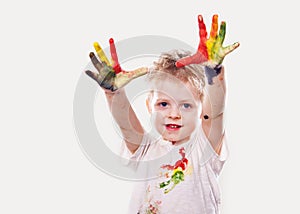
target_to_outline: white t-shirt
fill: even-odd
[[[148,134],[145,135],[142,144],[134,154],[130,156],[130,160],[136,163],[131,165],[135,171],[146,174],[143,180],[136,183],[129,206],[129,214],[180,214],[219,214],[220,194],[217,178],[227,157],[227,151],[225,139],[223,139],[221,154],[219,155],[214,151],[200,126],[193,134],[188,142],[175,146],[170,142],[160,139],[156,139]],[[125,146],[123,152],[127,153]]]

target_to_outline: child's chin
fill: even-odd
[[[165,141],[176,142],[183,140],[179,137],[173,137],[167,136],[163,136],[163,138]]]
[[[163,137],[163,140],[173,142],[174,141],[178,141],[175,139],[171,138]]]
[[[189,137],[188,136],[183,138],[180,136],[177,137],[173,136],[163,136],[163,140],[168,141],[173,143],[171,144],[179,144],[184,143],[189,140]]]
[[[177,141],[178,139],[178,138],[165,135],[162,135],[163,140],[168,141]]]

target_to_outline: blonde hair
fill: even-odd
[[[176,78],[185,83],[189,82],[194,89],[195,89],[193,93],[202,101],[203,99],[203,92],[205,84],[205,80],[204,71],[201,65],[196,64],[185,66],[181,68],[177,68],[175,64],[177,60],[192,54],[188,51],[178,50],[171,50],[173,51],[166,52],[161,54],[157,62],[154,62],[154,66],[150,70],[147,76],[147,79],[149,82],[165,80],[170,75]]]

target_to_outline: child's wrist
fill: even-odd
[[[221,64],[219,65],[209,66],[205,66],[204,68],[206,77],[209,85],[212,85],[213,83],[213,78],[217,76],[221,73],[222,66]]]
[[[117,95],[123,93],[124,93],[124,88],[120,88],[116,90],[113,90],[113,91],[109,89],[104,89],[103,87],[103,90],[105,94],[105,95],[112,96]]]

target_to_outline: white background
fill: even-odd
[[[130,193],[131,184],[111,177],[103,173],[90,163],[80,149],[74,130],[72,114],[73,95],[78,80],[89,60],[88,54],[92,49],[93,42],[97,41],[104,46],[108,44],[108,39],[113,36],[116,41],[136,36],[152,34],[173,37],[196,47],[198,43],[197,14],[203,14],[208,27],[213,13],[218,13],[220,20],[227,20],[227,36],[224,44],[230,44],[238,40],[242,45],[225,59],[228,85],[227,130],[231,155],[221,175],[222,201],[222,214],[283,213],[299,213],[299,143],[299,88],[298,84],[299,14],[297,1],[236,1],[230,0],[214,1],[210,0],[172,1],[117,0],[103,1],[47,1],[19,1],[2,2],[0,8],[1,36],[0,42],[1,64],[0,84],[1,102],[0,122],[1,126],[0,145],[0,213],[125,213]]]

